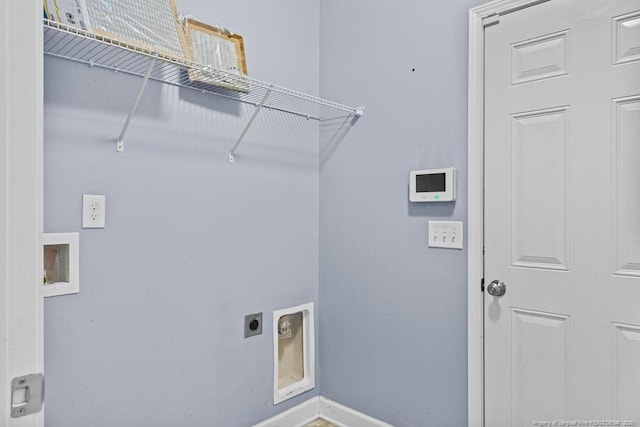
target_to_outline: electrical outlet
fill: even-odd
[[[82,228],[105,228],[106,198],[104,195],[91,195],[83,194],[83,200],[82,223]]]

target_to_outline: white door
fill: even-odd
[[[26,387],[19,387],[14,397],[10,387],[13,379],[24,379],[28,374],[42,373],[43,362],[42,349],[42,301],[37,288],[42,285],[42,112],[42,0],[12,1],[0,1],[0,365],[0,427],[34,427],[43,425],[43,412],[13,418],[21,411],[28,414],[27,408],[19,404],[27,401]],[[31,388],[30,399],[35,399],[34,392]],[[12,407],[12,396],[16,406]]]
[[[487,426],[585,425],[640,425],[640,0],[553,0],[501,16],[498,24],[485,28],[485,281],[501,280],[507,285],[504,296],[485,295],[485,420]],[[552,424],[556,421],[573,421],[577,424]]]

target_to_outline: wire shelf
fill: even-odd
[[[57,22],[44,19],[44,51],[46,55],[63,58],[86,64],[142,77],[148,75],[148,79],[176,86],[188,88],[254,105],[260,108],[266,108],[293,114],[320,121],[319,107],[327,107],[347,114],[344,115],[363,116],[363,108],[345,105],[248,77],[235,74],[158,52],[153,50],[89,32]],[[207,83],[195,81],[204,79]],[[230,86],[238,90],[228,89]],[[149,64],[155,60],[154,65]]]

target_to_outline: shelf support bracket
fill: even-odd
[[[133,104],[130,110],[126,120],[119,136],[117,140],[116,147],[116,151],[120,152],[124,152],[124,137],[126,133],[133,115],[134,115],[139,103],[152,70],[155,64],[156,59],[154,58],[150,60],[149,65],[145,74],[143,80]]]
[[[238,139],[233,147],[229,153],[228,158],[229,162],[233,164],[234,160],[235,152],[245,136],[259,112],[264,105],[272,91],[273,87],[274,86],[270,86],[263,97],[261,101],[257,106],[252,116],[246,125]]]

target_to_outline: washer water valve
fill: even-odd
[[[291,338],[292,334],[291,322],[288,315],[285,315],[280,318],[278,322],[278,338],[281,339],[287,338]]]

